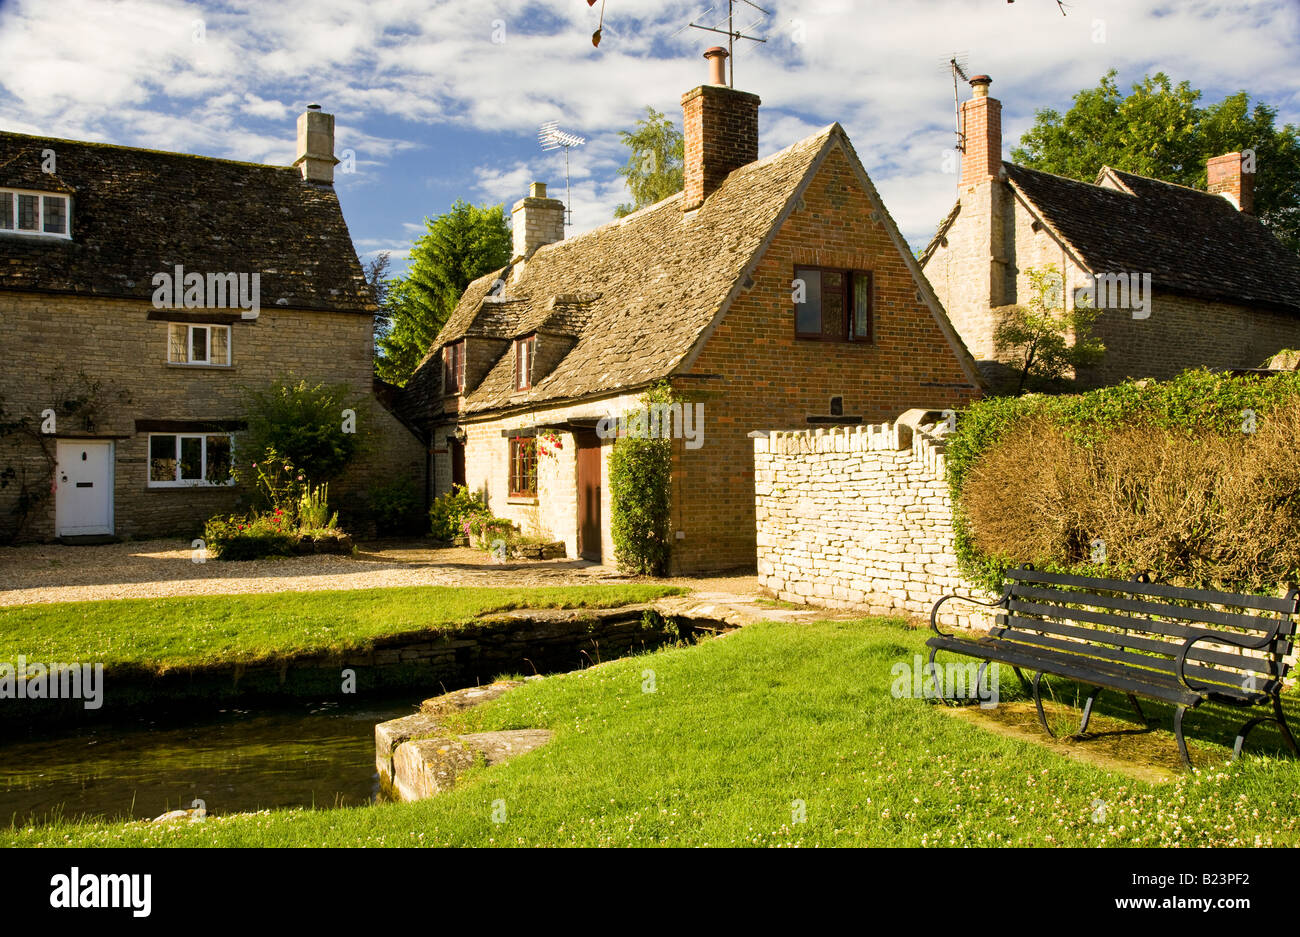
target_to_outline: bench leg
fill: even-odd
[[[1081,721],[1077,736],[1083,736],[1086,731],[1092,712],[1093,705],[1102,690],[1100,687],[1095,687],[1089,693],[1084,703]]]
[[[928,668],[928,672],[934,684],[936,696],[941,703],[948,703],[943,694],[943,684],[938,673],[936,661],[937,648],[932,648],[929,657]]]
[[[1174,718],[1174,731],[1180,755],[1183,761],[1189,769],[1193,767],[1183,733],[1183,721],[1188,707],[1184,705],[1177,708]]]
[[[1033,697],[1040,723],[1045,732],[1051,737],[1055,738],[1056,734],[1050,727],[1046,719],[1044,710],[1041,699],[1040,684],[1044,673],[1040,671],[1035,676],[1032,683],[1032,691]]]
[[[1279,730],[1283,738],[1293,755],[1300,756],[1300,748],[1289,727],[1282,707],[1279,690],[1273,697],[1274,711]]]
[[[1127,696],[1128,700],[1135,712],[1141,722],[1147,725],[1147,720],[1138,700],[1134,694],[1130,693]]]
[[[1263,722],[1274,722],[1279,728],[1281,735],[1293,754],[1300,755],[1300,751],[1285,719],[1281,704],[1280,696],[1274,696],[1273,701],[1274,715],[1256,717],[1251,719],[1241,726],[1234,742],[1232,757],[1234,761],[1241,755],[1247,735],[1257,725]]]

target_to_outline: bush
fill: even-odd
[[[214,517],[205,524],[204,533],[205,544],[212,550],[217,559],[227,561],[253,560],[273,556],[291,556],[296,552],[297,535],[283,520],[284,514],[273,514],[249,518],[234,516],[226,518]]]
[[[1126,578],[1140,571],[1183,585],[1267,593],[1300,575],[1300,464],[1293,456],[1294,440],[1300,429],[1300,375],[1242,379],[1192,370],[1169,382],[1130,383],[1068,398],[993,399],[974,405],[960,417],[947,451],[958,558],[963,574],[978,584],[995,589],[1007,567],[1029,561],[1043,569]],[[1094,540],[1105,548],[1094,557]]]
[[[666,573],[670,554],[670,487],[672,456],[670,439],[626,436],[617,439],[610,457],[611,531],[618,568],[635,574],[660,576]],[[672,393],[667,384],[660,383],[643,395],[640,403],[645,407],[672,402]]]
[[[400,476],[385,484],[372,487],[369,491],[369,503],[379,536],[398,536],[419,534],[423,527],[420,508],[421,495],[414,483],[408,477]]]
[[[474,517],[491,514],[483,498],[479,493],[469,491],[465,485],[453,486],[453,491],[434,500],[429,511],[431,534],[437,540],[449,542],[467,534],[463,527],[464,523]]]
[[[509,544],[518,533],[513,521],[505,518],[495,517],[489,513],[472,515],[462,522],[462,529],[469,537],[473,545],[481,549],[491,549],[494,542],[498,540],[504,540]]]
[[[267,389],[246,391],[245,411],[248,415],[248,430],[241,446],[255,452],[274,450],[317,482],[327,482],[339,476],[359,450],[358,433],[344,431],[343,410],[352,409],[362,420],[362,406],[350,397],[351,392],[347,385],[308,384],[304,379],[296,382],[275,381]]]

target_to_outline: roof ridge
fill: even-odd
[[[27,134],[0,130],[0,138],[5,136],[30,140],[72,145],[111,149],[128,150],[134,152],[226,163],[248,167],[298,171],[291,165],[262,163],[211,156],[120,144]]]

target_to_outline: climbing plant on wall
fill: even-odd
[[[645,432],[628,434],[617,439],[610,457],[611,529],[616,561],[620,569],[640,575],[662,576],[666,573],[671,550],[670,529],[670,483],[672,463],[671,440],[665,433],[655,438]],[[650,388],[641,398],[643,408],[671,403],[673,399],[671,387],[664,381]]]

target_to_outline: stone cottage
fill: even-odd
[[[289,377],[347,385],[359,402],[357,431],[370,438],[369,452],[331,492],[339,502],[359,497],[370,483],[402,473],[419,478],[425,453],[417,438],[373,399],[373,304],[333,187],[333,117],[312,106],[298,119],[298,156],[292,168],[0,132],[0,341],[7,363],[0,377],[0,422],[15,430],[0,435],[0,533],[32,539],[102,535],[143,536],[196,532],[208,516],[235,509],[242,493],[229,477],[232,460],[238,458],[242,391]]]
[[[664,380],[687,402],[672,428],[672,570],[683,572],[752,566],[756,558],[752,431],[879,422],[911,407],[944,408],[961,406],[979,393],[979,374],[838,123],[764,159],[758,160],[759,97],[724,85],[724,49],[709,49],[710,81],[682,96],[685,144],[684,191],[581,236],[564,239],[564,207],[539,184],[513,207],[514,255],[509,265],[471,284],[403,393],[402,413],[426,431],[432,450],[429,491],[441,495],[457,482],[484,493],[492,510],[526,530],[564,540],[570,555],[613,563],[607,464],[614,440],[609,419],[636,413],[644,389]]]
[[[1077,375],[1084,387],[1115,383],[1129,377],[1168,378],[1188,367],[1255,368],[1280,349],[1300,347],[1300,258],[1286,249],[1253,215],[1254,155],[1233,152],[1208,160],[1208,193],[1103,167],[1094,185],[1019,166],[1002,159],[1001,102],[988,95],[989,76],[971,78],[973,97],[963,105],[964,146],[957,202],[922,255],[922,268],[960,335],[996,388],[1006,374],[994,345],[994,331],[1010,307],[1030,301],[1029,268],[1052,266],[1065,275],[1060,309],[1087,290],[1091,307],[1102,310],[1093,330],[1108,348],[1100,364]]]

